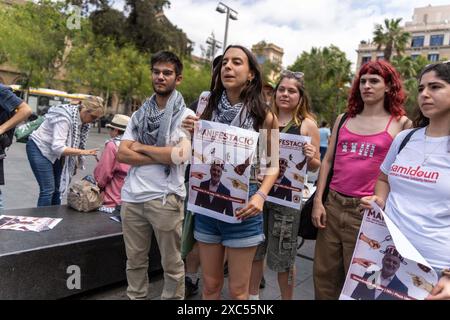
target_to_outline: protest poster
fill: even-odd
[[[204,111],[207,105],[209,100],[210,92],[208,91],[204,91],[200,94],[199,99],[197,104],[196,115],[196,116],[200,117]]]
[[[37,217],[19,216],[0,215],[0,230],[32,231],[37,232],[51,230],[63,219],[59,218]]]
[[[340,296],[340,300],[421,300],[428,296],[438,279],[436,272],[412,245],[383,211],[380,207],[372,202],[372,210],[365,210],[358,238],[344,286]]]
[[[251,167],[256,151],[259,133],[219,123],[201,120],[194,131],[193,144],[194,150],[191,165],[189,184],[189,195],[188,210],[234,224],[240,222],[235,216],[236,211],[246,206],[248,201],[250,172]]]
[[[302,191],[306,183],[307,163],[307,159],[303,152],[303,145],[306,143],[310,143],[311,137],[297,135],[284,133],[280,133],[279,138],[280,155],[279,160],[279,175],[268,195],[267,201],[296,209],[300,209],[302,198]]]

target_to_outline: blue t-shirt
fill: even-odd
[[[327,147],[328,145],[328,139],[331,135],[331,132],[329,128],[323,127],[319,129],[320,137],[320,147]]]
[[[3,123],[9,116],[23,101],[14,94],[11,88],[0,84],[0,123]]]

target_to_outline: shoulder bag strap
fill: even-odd
[[[294,124],[295,123],[293,119],[291,119],[287,125],[282,129],[281,133],[287,133],[288,131]]]
[[[416,128],[412,130],[411,130],[405,137],[402,141],[399,147],[397,154],[399,154],[406,145],[410,139],[413,134],[421,128]]]
[[[347,113],[344,113],[339,123],[336,134],[336,138],[335,143],[333,157],[330,169],[328,175],[326,185],[324,189],[323,195],[322,199],[324,204],[328,195],[329,187],[330,184],[333,176],[334,165],[335,159],[338,143],[339,132],[341,128],[345,122],[348,117]]]

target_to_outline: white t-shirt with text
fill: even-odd
[[[425,127],[415,132],[401,152],[397,155],[399,147],[401,143],[410,130],[406,130],[397,135],[381,167],[382,172],[388,175],[390,190],[385,209],[386,213],[424,258],[435,268],[450,268],[450,154],[447,150],[448,137],[425,137]]]

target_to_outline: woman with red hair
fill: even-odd
[[[380,60],[363,65],[354,81],[348,102],[348,107],[342,127],[338,128],[344,113],[338,117],[334,126],[329,147],[322,162],[312,214],[312,222],[319,229],[315,248],[314,271],[315,299],[338,299],[351,260],[362,218],[358,208],[362,197],[373,194],[380,167],[395,136],[403,130],[411,127],[412,123],[405,115],[403,104],[405,97],[399,73],[386,61]],[[325,202],[322,198],[328,182],[329,192]]]

